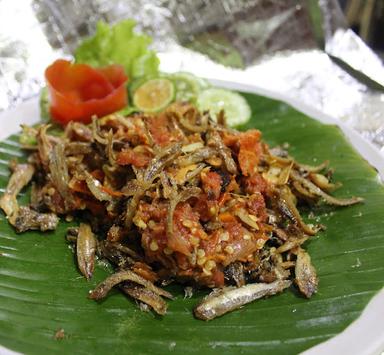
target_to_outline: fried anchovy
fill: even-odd
[[[181,143],[176,143],[168,147],[167,147],[162,151],[151,161],[144,174],[144,182],[151,184],[155,177],[160,174],[162,170],[180,154],[182,145]]]
[[[136,252],[132,249],[118,242],[112,242],[107,240],[105,241],[104,242],[106,247],[110,249],[114,249],[119,251],[131,257],[135,260],[142,260],[142,257]]]
[[[321,174],[315,173],[310,173],[308,176],[311,181],[321,189],[327,191],[331,191],[342,186],[342,183],[338,182],[339,183],[330,183],[328,178],[325,176]]]
[[[95,237],[89,225],[81,222],[79,229],[76,248],[78,267],[82,274],[89,280],[93,275],[95,263],[95,257],[97,242]]]
[[[325,169],[329,164],[329,160],[325,161],[319,165],[317,166],[312,166],[295,162],[295,166],[301,171],[306,172],[312,172],[316,173],[321,171]]]
[[[16,197],[22,189],[23,187],[27,185],[32,178],[35,171],[35,168],[30,164],[17,164],[14,169],[4,194],[0,199],[0,208],[3,209],[10,223],[14,225],[18,214],[19,208]]]
[[[325,200],[327,204],[339,206],[347,206],[359,203],[365,200],[360,197],[354,197],[347,199],[339,199],[329,195],[320,189],[320,188],[310,181],[301,176],[300,174],[293,170],[290,172],[292,179],[297,181],[301,183],[305,187],[313,194],[318,196]]]
[[[137,299],[138,301],[143,302],[148,305],[157,313],[161,315],[165,314],[167,310],[167,303],[157,294],[151,290],[141,286],[135,285],[125,285],[121,287],[122,291],[133,298]]]
[[[308,237],[306,236],[300,237],[297,236],[289,238],[284,244],[283,244],[276,249],[276,252],[280,254],[288,251],[292,249],[296,248],[301,245],[307,240],[308,240]]]
[[[96,116],[93,116],[92,119],[92,134],[93,140],[101,144],[106,145],[108,144],[108,142],[106,138],[101,135],[100,128],[99,122]]]
[[[59,220],[58,216],[53,213],[40,213],[33,210],[30,207],[22,206],[19,209],[17,216],[13,225],[18,233],[24,232],[28,230],[41,230],[39,231],[55,230],[58,224]]]
[[[307,253],[302,249],[300,249],[297,255],[295,270],[295,281],[299,289],[302,294],[309,298],[317,291],[318,282],[318,278],[314,267],[311,263],[311,259],[308,253]]]
[[[180,118],[180,121],[179,121],[182,126],[189,131],[193,132],[198,133],[206,132],[207,128],[207,126],[200,126],[190,123],[187,119],[183,118]]]
[[[66,144],[65,148],[65,152],[66,156],[69,156],[74,155],[74,156],[82,154],[88,154],[92,153],[92,148],[90,143],[86,142],[70,142]]]
[[[53,148],[53,141],[54,141],[53,137],[47,134],[47,130],[49,129],[50,125],[42,125],[38,130],[36,138],[38,143],[38,145],[39,157],[43,166],[46,170],[49,164],[49,155],[50,155]]]
[[[180,142],[166,148],[155,157],[151,162],[145,171],[143,177],[143,181],[141,181],[141,185],[135,193],[127,205],[127,209],[125,215],[125,225],[126,229],[130,229],[132,224],[132,220],[137,208],[139,202],[145,192],[151,185],[153,181],[161,172],[164,168],[180,154],[182,146]]]
[[[240,287],[245,285],[245,281],[243,264],[240,262],[234,262],[227,266],[225,270],[225,278],[229,280],[230,282],[235,283],[237,287]]]
[[[110,276],[102,282],[92,291],[90,293],[89,297],[95,300],[99,300],[105,297],[112,288],[116,285],[124,281],[131,281],[135,283],[139,284],[159,295],[172,299],[173,297],[170,293],[156,286],[151,282],[147,280],[130,270],[122,270]]]
[[[107,241],[103,241],[99,243],[98,254],[99,256],[109,260],[113,264],[122,269],[126,269],[130,267],[135,263],[134,259],[116,247],[121,244],[117,243],[111,243]]]
[[[182,167],[191,165],[196,163],[200,163],[207,159],[212,157],[218,154],[217,150],[211,147],[204,147],[202,148],[194,151],[189,154],[182,157],[177,160],[177,162],[178,166]]]
[[[102,189],[102,184],[96,179],[88,172],[85,169],[81,172],[84,174],[86,183],[89,189],[95,198],[100,201],[112,201],[113,197]]]
[[[281,212],[297,224],[306,234],[311,235],[316,235],[317,230],[313,228],[306,224],[303,220],[292,199],[292,194],[288,186],[283,186],[279,191],[278,201],[277,199],[278,206]]]
[[[69,174],[68,167],[64,152],[64,143],[61,142],[56,144],[49,154],[49,167],[51,180],[57,190],[63,199],[64,205],[66,210],[71,210],[73,207],[73,196],[71,192],[68,184],[69,180]]]
[[[212,144],[216,147],[219,153],[223,159],[225,163],[227,169],[230,173],[234,174],[238,174],[237,166],[231,155],[231,151],[223,142],[218,132],[211,131],[210,136],[211,141],[212,139]]]
[[[209,295],[195,308],[194,313],[197,318],[203,320],[211,320],[224,314],[239,308],[246,304],[263,297],[273,295],[280,292],[291,285],[291,281],[285,280],[278,280],[271,283],[261,283],[249,284],[238,288],[234,287],[226,287],[221,290],[213,292]]]

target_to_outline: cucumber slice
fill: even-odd
[[[175,94],[175,89],[174,85],[172,81],[166,78],[156,78],[146,81],[138,86],[133,95],[133,102],[136,107],[141,111],[148,112],[155,112],[160,111],[166,107],[174,100]]]
[[[245,123],[251,118],[251,110],[246,100],[239,94],[235,92],[219,88],[210,88],[203,91],[199,94],[197,101],[197,105],[200,110],[203,111],[209,110],[212,116],[216,116],[221,110],[224,110],[228,126],[237,126]]]
[[[177,79],[177,78],[181,78],[189,82],[198,87],[199,91],[202,90],[204,90],[210,87],[211,87],[210,83],[205,79],[197,76],[189,72],[177,72],[173,74],[173,77]]]
[[[186,72],[177,72],[171,76],[176,88],[176,101],[185,101],[195,103],[198,95],[201,90],[208,88],[210,84],[204,79],[198,77],[190,73]]]

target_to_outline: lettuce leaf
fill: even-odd
[[[85,63],[94,66],[105,66],[111,64],[120,64],[124,66],[127,75],[132,79],[146,75],[156,75],[158,72],[159,60],[154,51],[147,49],[152,40],[150,36],[134,32],[136,21],[130,19],[121,21],[112,26],[102,21],[98,22],[95,35],[83,41],[75,51],[75,60],[79,63]]]
[[[51,117],[50,113],[49,104],[49,98],[48,89],[46,86],[42,88],[40,92],[39,104],[40,110],[40,116],[43,121],[49,121]]]

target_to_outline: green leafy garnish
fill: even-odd
[[[35,128],[27,126],[28,125],[21,125],[22,129],[22,131],[19,137],[19,143],[23,146],[32,146],[37,145],[37,138],[36,140],[37,131]]]
[[[85,63],[97,67],[113,64],[120,64],[124,66],[127,75],[131,78],[136,78],[145,75],[154,75],[158,73],[159,60],[154,51],[147,49],[152,40],[150,36],[134,32],[136,21],[130,19],[121,21],[116,24],[111,26],[102,21],[98,22],[95,35],[83,41],[75,52],[75,60],[79,63]]]
[[[50,118],[49,101],[48,89],[47,87],[43,87],[40,92],[39,104],[40,110],[40,116],[43,121],[49,121],[51,117]]]
[[[131,106],[128,106],[124,108],[117,112],[117,114],[119,114],[123,116],[127,116],[135,112],[136,112],[140,111],[135,107]]]

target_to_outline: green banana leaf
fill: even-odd
[[[335,192],[336,196],[363,196],[366,203],[346,208],[317,207],[315,211],[319,222],[326,225],[328,229],[306,243],[320,279],[319,291],[310,301],[300,296],[293,287],[282,294],[255,302],[216,320],[205,322],[194,319],[191,310],[206,292],[200,290],[190,299],[184,299],[182,288],[176,285],[168,288],[178,297],[170,302],[168,314],[162,317],[140,311],[133,301],[116,291],[100,303],[87,299],[88,292],[110,272],[109,266],[100,263],[93,279],[88,282],[77,271],[73,253],[66,243],[64,238],[67,225],[64,221],[54,233],[29,232],[18,236],[8,224],[3,214],[0,215],[0,344],[10,349],[29,354],[55,353],[130,354],[187,354],[191,353],[212,354],[293,354],[309,348],[339,333],[358,317],[369,301],[384,285],[384,188],[378,181],[376,172],[353,150],[337,127],[324,125],[300,113],[284,103],[251,94],[244,94],[253,111],[252,119],[245,128],[256,127],[262,130],[265,140],[272,146],[286,142],[290,144],[290,154],[303,163],[312,164],[329,159],[331,166],[335,168],[335,180],[343,182],[343,187]],[[16,157],[20,159],[24,156],[18,146],[16,135],[0,143],[0,187],[3,191],[9,175],[7,165],[9,160]],[[62,339],[54,336],[60,328],[64,331]],[[26,201],[26,192],[20,199]]]

